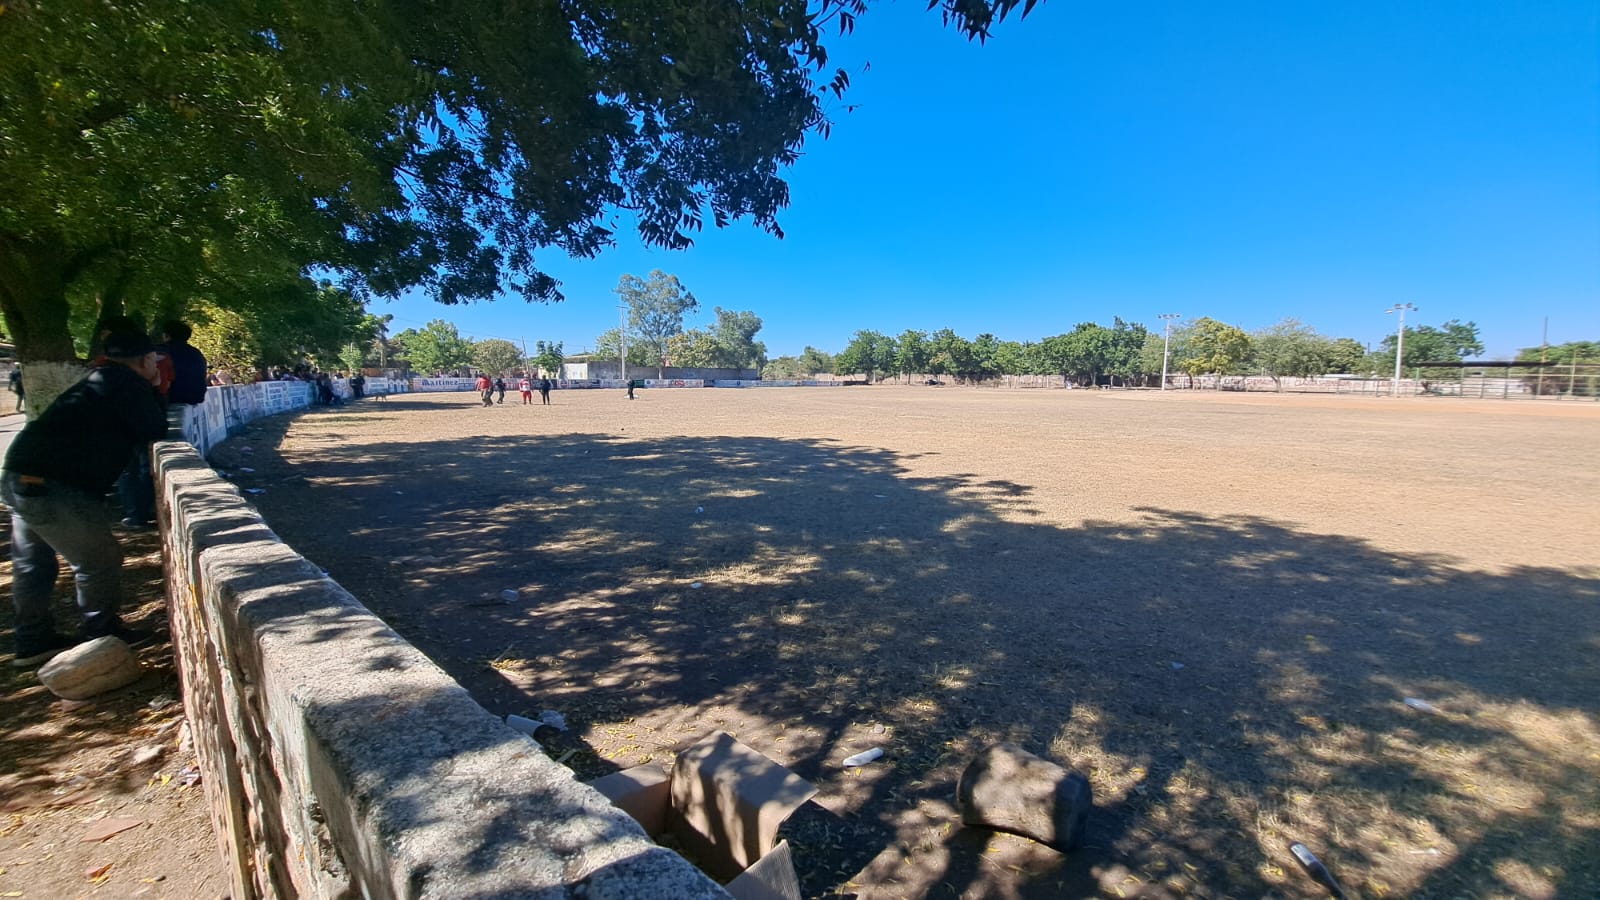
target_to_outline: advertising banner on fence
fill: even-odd
[[[711,384],[715,387],[735,387],[739,388],[754,387],[834,387],[843,385],[843,381],[789,380],[728,380],[718,379]]]
[[[470,391],[475,389],[475,379],[469,378],[460,378],[446,377],[444,378],[412,378],[411,383],[411,390],[417,392],[443,392]]]

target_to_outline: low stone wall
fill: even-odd
[[[315,399],[315,386],[308,382],[265,381],[256,383],[209,387],[201,405],[172,407],[184,440],[198,448],[203,456],[237,430],[257,418],[310,407]],[[404,381],[373,377],[367,380],[365,392],[368,397],[407,392],[408,386]],[[336,395],[346,401],[352,397],[347,379],[336,379],[333,384]]]
[[[415,898],[460,897],[712,898],[729,896],[682,857],[651,842],[638,824],[476,703],[460,685],[274,534],[233,485],[216,475],[188,443],[162,442],[154,450],[170,613],[185,701],[218,841],[232,875],[234,900],[263,897]]]

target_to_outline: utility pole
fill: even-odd
[[[1403,344],[1404,338],[1404,320],[1406,311],[1418,311],[1418,307],[1408,302],[1403,304],[1397,304],[1386,310],[1385,314],[1398,313],[1397,350],[1392,392],[1392,396],[1399,397],[1399,385],[1402,374]]]
[[[1167,390],[1168,364],[1170,349],[1170,336],[1172,328],[1172,321],[1182,317],[1178,314],[1159,314],[1158,318],[1164,320],[1164,338],[1163,363],[1161,381],[1161,391]]]
[[[619,369],[623,382],[628,381],[626,369],[627,365],[626,317],[627,305],[618,305],[620,322],[619,335],[620,352]]]
[[[1547,360],[1548,340],[1548,315],[1543,320],[1543,329],[1541,351],[1541,366],[1538,373],[1536,393],[1536,398],[1542,399],[1543,395],[1543,388],[1545,372],[1545,364]]]

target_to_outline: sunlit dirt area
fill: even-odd
[[[832,389],[674,390],[556,392],[553,405],[479,407],[474,394],[412,395],[260,423],[218,450],[214,462],[252,495],[276,530],[502,715],[560,711],[572,728],[545,745],[584,779],[670,755],[705,732],[722,728],[820,786],[820,796],[786,825],[806,896],[919,897],[1312,897],[1323,893],[1295,864],[1287,845],[1304,841],[1353,897],[1595,897],[1600,885],[1600,404],[874,386]],[[987,743],[1009,740],[1088,775],[1097,801],[1085,848],[1066,856],[1018,837],[961,828],[954,790],[963,767]],[[858,769],[840,761],[873,746],[886,755]]]

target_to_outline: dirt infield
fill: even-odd
[[[809,897],[1317,896],[1286,848],[1305,841],[1353,894],[1372,897],[1547,897],[1600,895],[1600,464],[1600,404],[883,387],[838,389],[676,390],[556,392],[552,406],[478,408],[473,394],[414,395],[264,423],[219,449],[215,462],[248,488],[275,529],[501,713],[563,712],[574,729],[546,743],[584,778],[655,758],[721,727],[817,783],[822,794],[787,827]],[[961,829],[953,798],[961,768],[983,744],[1006,738],[1090,776],[1097,802],[1086,849],[1065,857],[1021,839]],[[874,745],[887,750],[880,763],[844,770],[839,760]]]

